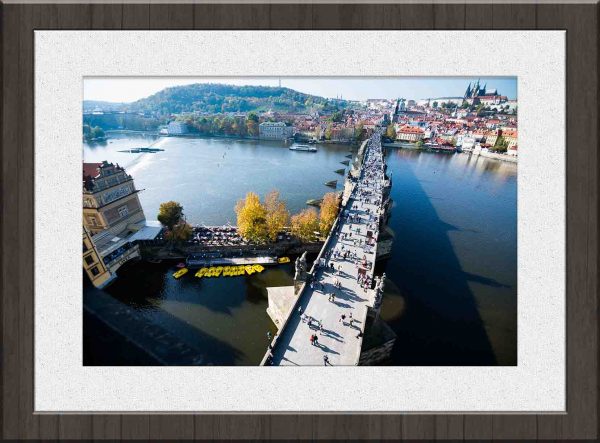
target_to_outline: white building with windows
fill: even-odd
[[[168,123],[167,129],[168,135],[180,135],[187,134],[189,131],[187,124],[183,122],[175,121],[173,121]]]
[[[294,129],[293,126],[288,126],[283,122],[264,122],[259,125],[259,138],[263,139],[282,140],[292,137],[294,133]]]

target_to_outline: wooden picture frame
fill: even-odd
[[[280,439],[474,439],[598,439],[598,212],[599,84],[600,8],[599,4],[315,4],[139,4],[2,4],[2,71],[1,230],[2,234],[0,326],[2,331],[0,426],[4,439],[239,439],[243,438]],[[34,180],[33,105],[33,31],[37,29],[397,29],[559,29],[567,32],[567,413],[546,415],[372,414],[272,414],[181,415],[169,414],[77,415],[33,414],[33,314],[34,308],[33,273]]]

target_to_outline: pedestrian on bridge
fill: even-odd
[[[327,355],[325,354],[323,357],[325,367],[326,366],[329,364],[329,359]]]

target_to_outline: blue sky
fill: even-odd
[[[84,78],[84,100],[98,100],[114,102],[128,102],[149,96],[167,87],[195,83],[222,83],[240,85],[254,85],[277,86],[281,79],[281,85],[305,93],[331,98],[340,97],[353,100],[364,100],[370,98],[398,98],[417,99],[450,96],[462,96],[469,82],[477,80],[477,77],[333,77],[269,77],[253,78],[249,77],[227,78],[222,77],[174,78],[120,78],[116,77],[112,78]],[[517,99],[517,77],[481,77],[482,86],[486,82],[489,88],[496,88],[500,94],[505,95],[510,99]]]

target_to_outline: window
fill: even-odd
[[[128,210],[127,206],[123,206],[118,209],[118,212],[121,218],[126,217],[128,214]]]
[[[84,253],[89,250],[88,246],[87,246],[86,242],[83,242],[83,253]]]
[[[91,272],[93,276],[97,276],[101,273],[100,272],[97,266],[96,266],[92,268],[91,268],[90,272]]]
[[[92,255],[89,255],[84,258],[84,259],[86,263],[88,266],[93,264],[94,263],[94,259],[93,259]]]

